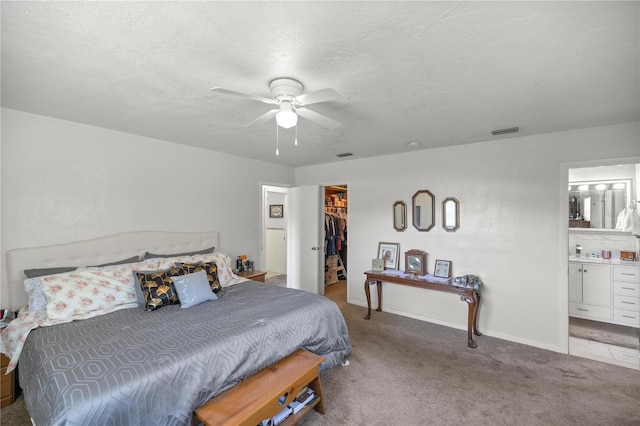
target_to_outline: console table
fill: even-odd
[[[388,275],[380,272],[367,271],[364,286],[368,307],[367,320],[371,319],[371,304],[370,285],[377,284],[378,300],[378,307],[375,311],[382,312],[382,282],[409,286],[438,291],[453,293],[459,295],[460,300],[468,304],[468,347],[476,349],[477,345],[473,340],[473,335],[482,336],[477,327],[477,317],[480,300],[479,283],[473,286],[466,287],[454,285],[450,283],[437,282],[424,279],[413,278],[409,276]]]

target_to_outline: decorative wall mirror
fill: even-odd
[[[435,217],[435,208],[434,195],[428,190],[420,190],[415,193],[412,199],[413,225],[419,231],[429,231],[434,227]]]
[[[443,200],[442,205],[442,212],[443,228],[448,232],[455,232],[460,226],[460,221],[459,202],[456,198],[452,197],[448,197]]]
[[[407,225],[407,214],[406,203],[402,201],[396,201],[393,206],[393,226],[396,231],[402,232],[406,229]]]

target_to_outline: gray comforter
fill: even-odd
[[[348,332],[343,316],[335,303],[324,297],[297,290],[266,285],[251,281],[226,288],[218,300],[183,309],[176,305],[147,313],[141,308],[122,310],[98,317],[33,330],[27,338],[19,363],[20,384],[24,391],[26,406],[37,426],[65,424],[74,425],[137,425],[190,424],[193,409],[245,378],[270,365],[301,347],[326,358],[320,369],[333,367],[345,361],[351,351]]]

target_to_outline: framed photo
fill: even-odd
[[[451,275],[451,261],[445,260],[436,260],[435,265],[434,272],[434,277],[449,278]]]
[[[399,251],[400,247],[399,243],[379,242],[378,253],[377,259],[384,259],[384,265],[385,269],[399,269]]]
[[[281,204],[276,204],[274,205],[270,205],[269,208],[269,217],[272,218],[282,218],[283,216],[283,205]]]
[[[383,259],[372,259],[372,271],[375,272],[379,272],[384,271],[385,267],[385,263]]]

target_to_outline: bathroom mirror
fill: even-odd
[[[434,227],[435,213],[435,208],[434,195],[428,190],[418,190],[412,198],[413,226],[419,231],[429,231]]]
[[[452,197],[448,197],[443,200],[442,205],[442,212],[443,228],[448,232],[455,232],[460,226],[460,221],[459,202],[456,198]]]
[[[601,180],[597,181],[591,181],[569,182],[569,227],[574,228],[616,229],[616,223],[619,215],[629,203],[631,180]]]
[[[402,201],[396,201],[393,206],[393,226],[395,230],[399,232],[403,232],[406,228],[407,218],[407,214],[406,203]]]

